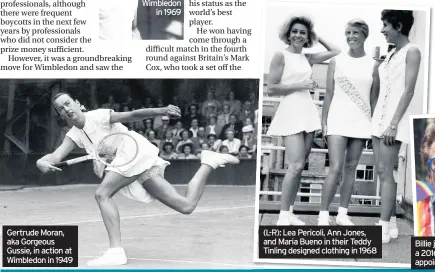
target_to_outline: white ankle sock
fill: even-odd
[[[288,219],[289,217],[289,211],[285,211],[281,210],[279,216],[280,219]]]
[[[348,210],[347,208],[339,207],[338,212],[338,216],[342,216],[347,215]]]
[[[396,225],[396,221],[397,223],[395,215],[394,217],[392,216],[390,220],[390,227],[394,226],[395,228]]]
[[[289,209],[289,213],[291,213],[292,215],[293,211],[293,205],[290,205]]]
[[[387,231],[389,228],[389,222],[385,221],[379,220],[379,225],[383,226],[382,227],[383,232],[385,228]]]

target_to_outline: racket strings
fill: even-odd
[[[101,141],[96,149],[97,155],[102,162],[103,160],[105,164],[115,167],[119,167],[121,165],[126,165],[130,163],[137,157],[138,153],[138,144],[136,140],[131,135],[124,133],[116,133],[105,138]]]
[[[115,135],[113,136],[107,137],[107,138],[100,142],[97,148],[97,153],[99,157],[107,163],[111,163],[116,157],[118,150],[121,145],[123,141],[123,137],[119,135]]]

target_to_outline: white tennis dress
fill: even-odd
[[[368,55],[358,58],[350,57],[347,51],[339,55],[335,58],[336,64],[334,78],[334,95],[329,110],[327,124],[327,135],[336,135],[354,138],[371,139],[370,127],[371,129],[371,111],[370,96],[373,79],[373,71],[376,61]]]
[[[386,58],[379,67],[380,91],[378,101],[373,116],[371,132],[373,136],[380,138],[385,131],[389,126],[397,108],[400,100],[405,90],[406,57],[409,49],[416,45],[409,43],[395,53],[392,57],[392,55],[396,50],[394,49],[387,54]],[[403,143],[409,143],[410,124],[409,117],[412,113],[411,112],[412,105],[415,99],[413,99],[398,124],[397,129],[396,140],[400,141]]]
[[[108,109],[99,109],[84,113],[86,118],[84,128],[80,129],[76,127],[72,127],[66,135],[74,141],[80,148],[84,148],[88,154],[91,154],[102,138],[110,133],[119,132],[126,132],[133,136],[137,141],[139,148],[137,157],[128,165],[116,168],[107,166],[106,171],[112,171],[126,177],[131,177],[136,175],[143,174],[134,182],[128,186],[121,189],[119,193],[131,199],[142,202],[149,203],[155,199],[143,188],[142,184],[146,179],[145,175],[153,168],[159,170],[163,177],[165,167],[170,163],[158,157],[159,149],[142,136],[134,131],[129,131],[125,126],[120,123],[110,124],[110,113],[114,110]],[[135,152],[136,145],[131,141],[125,141],[122,147],[119,148],[113,163],[116,164],[121,163],[131,157],[132,152]]]
[[[112,40],[127,41],[133,39],[132,24],[136,12],[138,8],[138,0],[125,0],[121,1],[113,0],[99,0],[99,38],[102,40]]]
[[[307,132],[312,132],[321,129],[321,123],[318,109],[314,103],[309,90],[308,89],[295,91],[288,95],[283,97],[267,132],[267,135],[272,136],[287,136],[296,134],[304,131]],[[312,71],[311,67],[305,55],[303,54],[292,53],[284,49],[282,52],[284,56],[284,70],[279,84],[285,85],[301,83],[311,79]]]

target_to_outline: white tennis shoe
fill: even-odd
[[[329,218],[329,214],[328,216],[319,216],[318,219],[318,226],[329,226],[331,222],[331,219]]]
[[[350,217],[348,215],[344,214],[338,214],[336,218],[336,224],[340,226],[353,226],[354,224],[350,219]]]
[[[102,256],[96,259],[92,260],[88,262],[87,263],[88,266],[112,266],[123,265],[127,264],[127,258],[125,252],[123,248],[109,248]]]
[[[295,214],[291,213],[289,213],[288,217],[279,217],[279,218],[276,224],[278,226],[291,226],[289,225],[296,226],[301,226],[305,225],[305,222],[304,222],[298,218]]]
[[[390,230],[388,226],[388,228],[384,226],[383,226],[379,223],[375,223],[375,225],[383,227],[382,228],[382,242],[383,244],[387,244],[391,241]]]
[[[399,235],[399,232],[396,224],[394,224],[390,223],[389,228],[389,234],[390,238],[395,239],[397,239]]]
[[[227,164],[238,164],[240,161],[236,157],[229,154],[223,154],[206,150],[205,150],[201,152],[201,163],[204,164],[208,165],[215,169],[219,167],[223,167]]]

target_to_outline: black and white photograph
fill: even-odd
[[[147,40],[184,40],[184,0],[126,0],[121,2],[112,0],[98,0],[99,8],[99,40],[120,41]]]
[[[216,268],[252,266],[253,239],[257,141],[258,79],[0,79],[0,120],[1,124],[0,189],[1,208],[0,219],[3,225],[71,225],[79,227],[78,243],[79,267],[164,268]]]
[[[262,161],[258,163],[260,176],[257,183],[256,229],[261,226],[379,226],[382,231],[382,259],[318,259],[314,260],[282,259],[259,259],[257,249],[253,255],[256,262],[323,264],[362,266],[407,267],[411,264],[411,237],[413,233],[413,182],[410,164],[410,115],[426,113],[427,105],[430,12],[428,8],[376,6],[325,4],[267,3],[264,9],[263,47],[264,51],[264,76],[260,103],[262,108],[260,156]]]

